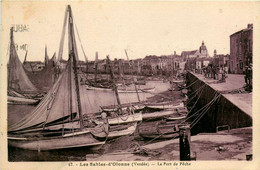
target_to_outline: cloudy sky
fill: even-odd
[[[15,42],[20,46],[23,44],[28,44],[28,60],[44,60],[44,49],[47,44],[49,57],[58,51],[66,5],[70,4],[72,8],[74,19],[78,29],[83,46],[89,60],[94,60],[96,50],[100,59],[105,58],[108,53],[111,58],[125,58],[124,49],[127,49],[130,59],[141,58],[152,54],[156,55],[173,54],[175,50],[179,54],[185,50],[193,50],[198,49],[203,39],[207,47],[209,53],[212,57],[214,48],[220,54],[228,54],[230,49],[229,44],[229,36],[233,33],[247,27],[247,23],[252,23],[256,26],[259,22],[260,12],[260,2],[162,2],[80,2],[71,3],[59,2],[11,2],[2,4],[2,43],[2,57],[8,58],[8,49],[10,29],[11,25],[26,25],[28,31],[14,33]],[[24,61],[25,51],[19,48],[18,53],[20,60]],[[64,50],[65,50],[63,59],[67,59],[67,41],[65,41]],[[84,60],[79,43],[78,41],[79,58]]]

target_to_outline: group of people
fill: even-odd
[[[219,80],[220,77],[220,81],[225,82],[227,71],[228,73],[227,67],[218,67],[214,65],[210,64],[206,67],[203,67],[202,70],[205,77],[206,78],[212,78],[218,80]],[[221,77],[218,76],[220,75]]]

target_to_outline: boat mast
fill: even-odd
[[[26,62],[28,51],[27,49],[26,52],[23,64],[27,63]]]
[[[134,83],[135,90],[137,95],[138,101],[139,103],[140,101],[140,99],[136,85],[136,83],[135,83],[132,71],[133,67],[132,69],[131,66],[128,55],[126,50],[125,48],[125,53],[128,61],[129,67],[131,71],[131,73]]]
[[[69,51],[69,61],[70,63],[72,58],[73,69],[75,78],[75,82],[77,98],[77,103],[79,115],[80,123],[80,129],[83,130],[84,126],[81,103],[79,89],[79,84],[77,70],[77,62],[75,54],[75,39],[74,35],[73,20],[72,13],[70,5],[68,5],[69,19],[69,45],[70,43],[72,44],[68,47],[72,47],[68,49],[72,51]]]
[[[98,52],[96,52],[95,65],[95,78],[94,76],[95,86],[97,83],[97,74],[98,60]]]
[[[115,81],[112,67],[110,62],[109,55],[107,55],[107,61],[110,72],[111,78],[112,80],[115,93],[118,105],[119,105],[119,109],[122,114],[121,104],[118,93],[118,91]]]

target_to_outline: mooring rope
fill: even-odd
[[[190,87],[198,81],[200,79],[198,79],[196,80],[184,88],[186,88],[186,89]]]
[[[201,110],[202,112],[204,108],[205,110],[211,103],[215,97],[216,96],[216,92],[215,91],[215,95],[212,100],[201,108],[192,115],[188,117],[187,116],[183,122],[180,123],[182,123],[195,116],[198,115],[198,114]],[[187,113],[187,115],[188,115],[188,114]]]
[[[204,113],[208,113],[207,112],[214,103],[216,100],[217,102],[217,99],[222,95],[220,94],[216,94],[215,96],[210,103],[211,103],[205,110],[201,112],[199,116],[191,123],[191,125],[190,129],[192,129],[192,126],[193,128],[195,124],[199,122],[198,121],[206,114]]]

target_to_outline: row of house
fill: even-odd
[[[249,67],[252,63],[253,30],[253,25],[249,23],[247,28],[230,35],[230,55],[226,54],[218,54],[215,49],[213,57],[210,57],[206,46],[203,40],[201,45],[198,49],[189,51],[184,51],[178,56],[175,51],[174,54],[168,55],[160,55],[162,56],[151,55],[145,56],[143,59],[141,58],[133,60],[116,59],[113,61],[111,61],[115,73],[119,73],[141,75],[159,75],[157,74],[166,75],[174,75],[177,71],[186,69],[189,70],[200,70],[204,67],[206,67],[210,64],[219,67],[227,67],[230,73],[241,74],[245,72],[246,67]],[[88,61],[88,72],[93,73],[95,72],[95,68],[100,73],[108,73],[107,61],[106,59],[100,60],[96,59],[96,61]],[[24,65],[25,69],[29,71],[41,71],[44,67],[45,64],[39,61],[35,62],[25,62]],[[79,65],[79,69],[83,70],[86,69],[86,63],[80,60]],[[66,65],[66,61],[61,60],[60,63],[61,70]]]
[[[184,64],[182,64],[183,60],[180,55],[177,55],[175,51],[175,53],[171,55],[161,55],[163,56],[149,55],[147,56],[142,59],[141,58],[133,60],[115,59],[115,60],[111,62],[113,66],[115,74],[120,73],[128,74],[141,75],[153,75],[162,74],[164,75],[169,74],[173,74],[175,70],[181,68],[181,65],[182,66],[184,70]],[[92,61],[88,63],[89,68],[88,69],[89,72],[94,72],[96,65],[99,73],[108,73],[107,62],[105,58],[104,60]]]

